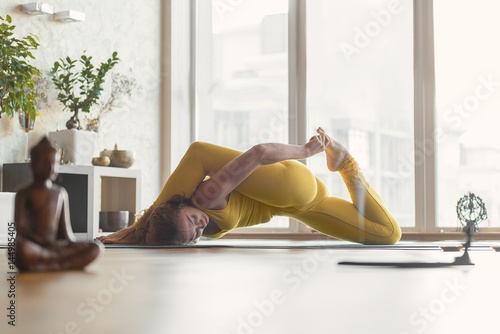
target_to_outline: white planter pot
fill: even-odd
[[[72,129],[70,130],[63,130],[55,132],[49,132],[49,140],[54,146],[58,146],[63,150],[63,154],[62,158],[65,163],[72,163],[76,165],[92,165],[92,159],[94,156],[95,147],[97,136],[96,132]]]

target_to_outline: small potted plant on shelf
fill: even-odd
[[[35,86],[35,78],[41,75],[39,70],[35,67],[29,64],[29,58],[36,59],[31,52],[37,49],[39,45],[37,36],[32,34],[20,38],[16,38],[13,33],[16,26],[12,24],[12,18],[8,15],[4,18],[0,16],[0,117],[4,113],[14,118],[14,113],[18,111],[22,112],[34,122],[38,114],[35,105],[37,98]]]
[[[84,165],[91,165],[92,158],[94,154],[95,142],[97,137],[95,132],[87,131],[76,131],[82,129],[78,116],[80,111],[89,113],[92,107],[97,105],[103,89],[104,80],[106,75],[118,62],[117,52],[113,52],[112,56],[98,67],[94,66],[92,62],[92,57],[85,56],[85,50],[79,61],[67,57],[55,62],[52,70],[52,80],[59,91],[57,98],[63,105],[65,110],[73,111],[73,115],[66,124],[68,130],[52,132],[48,133],[51,141],[56,143],[63,151],[62,162]],[[76,71],[77,64],[81,68],[79,72]]]
[[[66,124],[67,129],[82,129],[78,115],[80,111],[89,113],[94,104],[97,104],[100,97],[105,76],[118,62],[117,52],[113,52],[112,57],[105,62],[101,63],[97,69],[92,63],[92,57],[87,57],[84,50],[84,54],[80,57],[81,72],[73,72],[77,62],[68,57],[55,62],[52,69],[53,81],[59,92],[57,99],[64,105],[64,109],[71,110],[74,114]]]

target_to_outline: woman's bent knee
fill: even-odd
[[[401,239],[402,233],[400,228],[396,223],[393,230],[388,234],[383,236],[376,237],[374,240],[368,240],[363,244],[370,244],[375,245],[373,244],[384,245],[394,245]]]
[[[398,225],[397,227],[391,235],[387,237],[387,243],[385,243],[389,245],[393,245],[395,244],[400,240],[402,235],[401,230]]]

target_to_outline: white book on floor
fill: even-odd
[[[8,241],[8,236],[9,226],[11,226],[11,232],[13,228],[14,219],[15,197],[16,193],[12,192],[0,192],[0,245],[6,245]]]

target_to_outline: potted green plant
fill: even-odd
[[[62,149],[62,162],[71,163],[78,165],[91,165],[92,158],[94,155],[95,144],[97,137],[96,133],[92,131],[77,131],[82,129],[78,115],[80,111],[89,113],[92,107],[98,103],[103,87],[104,79],[106,75],[118,62],[117,52],[113,52],[112,57],[102,63],[97,67],[92,64],[92,57],[87,57],[84,52],[79,61],[67,57],[55,62],[52,70],[52,80],[59,91],[57,98],[64,106],[65,110],[72,111],[74,114],[66,124],[67,130],[53,132],[49,132],[49,139]],[[79,72],[76,69],[78,64],[80,68]]]
[[[92,57],[86,57],[85,52],[80,58],[79,62],[81,66],[80,72],[75,72],[75,68],[77,64],[77,60],[73,60],[69,57],[55,62],[52,71],[52,79],[59,92],[57,98],[64,106],[64,110],[71,110],[74,114],[66,124],[67,129],[82,129],[78,115],[80,111],[89,113],[92,107],[97,104],[100,97],[105,76],[118,62],[117,52],[113,52],[112,57],[105,62],[101,63],[97,69],[92,63]]]
[[[12,24],[12,20],[10,16],[6,15],[5,19],[0,16],[0,118],[4,112],[12,118],[16,111],[21,111],[33,121],[35,120],[38,114],[35,105],[37,98],[35,87],[35,78],[41,75],[39,70],[35,67],[29,64],[29,58],[34,59],[32,51],[37,49],[39,45],[37,36],[32,34],[19,38],[15,37],[13,31],[16,26]]]

